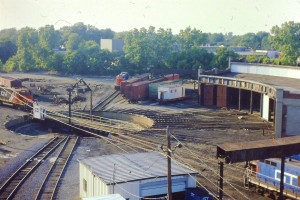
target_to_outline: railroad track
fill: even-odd
[[[79,137],[70,137],[68,136],[64,142],[62,146],[58,156],[56,160],[57,161],[52,164],[48,173],[38,191],[35,199],[37,200],[44,199],[46,200],[53,199],[55,195],[57,189],[58,183],[65,168],[71,154],[77,142],[78,138]]]
[[[29,159],[27,159],[23,165],[18,169],[1,185],[0,192],[0,199],[11,199],[14,197],[18,190],[21,186],[29,177],[32,172],[40,165],[42,160],[43,160],[55,150],[65,139],[60,137],[55,137],[35,154]]]
[[[92,109],[92,110],[99,111],[103,110],[105,107],[106,106],[112,102],[119,94],[119,91],[115,91],[109,95],[105,98],[97,103]]]
[[[128,108],[120,109],[122,108],[117,108],[112,111],[122,113],[143,115],[154,120],[154,125],[151,127],[157,129],[161,128],[165,128],[169,125],[169,128],[194,130],[205,129],[229,129],[227,128],[236,129],[250,129],[252,130],[263,129],[267,130],[272,128],[272,123],[268,122],[264,122],[261,120],[254,120],[255,117],[249,115],[245,116],[250,120],[237,120],[237,116],[245,114],[243,112],[235,111],[227,112],[229,111],[220,111],[213,113],[205,113],[201,114],[201,112],[197,113],[193,112],[185,113],[179,113],[173,114],[159,113],[158,111],[150,110],[141,110],[132,108]]]

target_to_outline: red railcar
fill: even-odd
[[[165,80],[165,78],[163,77],[158,79],[157,79],[149,81],[149,80],[137,82],[136,83],[128,84],[125,89],[125,98],[129,100],[131,102],[135,102],[147,99],[149,94],[149,84],[152,83],[161,82]]]
[[[168,80],[179,80],[180,78],[179,74],[170,74],[163,76]]]
[[[135,77],[125,81],[121,81],[120,88],[120,94],[126,95],[125,94],[126,86],[140,81],[144,81],[148,79],[149,78],[149,74],[145,74],[141,75],[139,77]]]

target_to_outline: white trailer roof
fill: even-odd
[[[145,153],[140,153],[118,154],[109,155],[97,157],[92,157],[80,160],[79,162],[87,167],[94,174],[99,177],[108,185],[114,183],[120,183],[161,177],[167,177],[167,158],[159,153],[155,152],[147,152]],[[183,166],[179,166],[176,162],[172,160],[172,176],[175,176],[191,174],[196,174],[196,172],[189,169]]]

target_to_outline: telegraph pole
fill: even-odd
[[[92,90],[90,90],[90,117],[92,121],[92,117],[93,111],[92,113],[93,109],[92,111],[93,108],[92,101],[92,93],[93,95]]]
[[[172,177],[171,172],[171,152],[170,137],[169,128],[168,126],[166,130],[167,146],[167,163],[168,173],[167,177],[168,187],[168,200],[172,200],[172,184],[171,175]]]
[[[72,92],[70,89],[69,94],[69,124],[71,124],[71,106],[72,102],[70,101],[72,101],[71,96],[72,96],[71,93]]]

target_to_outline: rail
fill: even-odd
[[[114,92],[101,101],[98,102],[92,109],[93,110],[98,110],[96,111],[104,110],[102,109],[106,106],[119,95],[119,91],[114,91]]]
[[[66,138],[56,137],[53,139],[43,147],[35,154],[29,159],[26,160],[24,164],[13,173],[7,180],[7,181],[3,183],[0,189],[0,199],[12,199],[15,195],[18,190],[21,186],[31,174],[40,164],[42,160],[43,160],[59,146]]]
[[[78,139],[78,137],[70,137],[69,135],[67,139],[66,139],[64,144],[60,151],[60,152],[56,160],[51,166],[43,182],[38,191],[35,200],[41,199],[53,199],[56,191],[57,190],[57,186],[62,174],[64,171],[66,165],[74,149]]]

